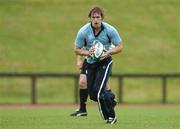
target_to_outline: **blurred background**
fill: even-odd
[[[137,1],[131,0],[122,1],[116,0],[65,0],[0,0],[0,73],[29,73],[33,74],[42,73],[54,73],[77,74],[80,72],[76,69],[76,57],[73,51],[74,41],[76,34],[80,27],[89,22],[87,15],[93,5],[99,5],[105,9],[105,21],[116,27],[123,39],[124,49],[123,53],[113,56],[114,63],[113,66],[113,74],[172,74],[176,74],[180,73],[180,23],[180,0],[141,0]],[[55,103],[61,104],[70,103],[74,103],[75,81],[71,78],[40,78],[36,80],[36,91],[37,103],[41,104],[46,103],[50,104]],[[161,80],[158,78],[128,78],[123,81],[123,103],[160,103],[162,98],[161,89]],[[0,77],[0,104],[27,104],[31,103],[31,78],[16,78]],[[180,103],[180,78],[169,78],[167,84],[167,99],[168,103]],[[110,78],[110,84],[117,97],[119,94],[118,85],[118,80],[114,78]]]

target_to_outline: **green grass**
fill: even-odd
[[[180,20],[178,16],[180,12],[180,4],[179,0],[157,0],[135,1],[130,0],[122,1],[115,0],[111,1],[107,0],[96,1],[88,0],[70,0],[66,1],[62,0],[52,0],[54,1],[46,0],[9,0],[0,2],[0,15],[1,19],[0,24],[0,61],[1,59],[0,68],[0,72],[61,72],[76,73],[78,72],[75,67],[75,56],[73,50],[73,43],[77,32],[80,27],[88,21],[87,15],[91,6],[97,4],[102,6],[105,8],[106,16],[105,20],[116,27],[121,34],[124,44],[124,52],[120,55],[114,56],[114,65],[113,69],[114,73],[144,73],[148,72],[153,73],[180,72],[180,66],[179,68],[180,60],[178,60],[180,50],[179,43],[180,39],[179,37],[180,29],[178,24]]]
[[[180,49],[179,45],[180,39],[180,25],[179,27],[180,19],[180,0],[144,0],[138,1],[128,0],[124,1],[114,0],[70,0],[66,1],[62,0],[0,0],[0,72],[31,72],[35,73],[39,72],[58,73],[79,73],[75,65],[75,55],[73,51],[73,43],[78,29],[88,21],[87,15],[90,8],[94,5],[100,5],[105,8],[105,12],[106,16],[105,21],[115,26],[120,33],[124,44],[124,50],[122,54],[113,56],[114,60],[113,69],[113,73],[180,73],[180,62],[179,57]],[[53,102],[58,103],[63,101],[64,96],[69,96],[66,102],[72,102],[73,98],[73,84],[70,80],[54,81],[51,80],[43,81],[38,82],[38,90],[39,102]],[[160,101],[160,90],[158,81],[133,81],[129,80],[125,82],[127,86],[124,91],[131,91],[126,93],[125,101],[158,102]],[[30,80],[2,80],[4,81],[0,81],[0,102],[5,102],[9,103],[14,102],[29,103],[30,89]],[[171,102],[175,102],[179,101],[179,95],[176,89],[179,89],[179,80],[175,80],[168,88],[170,91],[168,98]],[[115,87],[115,91],[117,93],[116,82],[112,82],[110,86]],[[148,93],[145,87],[147,85],[149,90]],[[155,87],[153,89],[148,86]],[[137,90],[139,87],[141,90]],[[131,89],[137,89],[134,91]]]
[[[89,114],[88,117],[71,117],[69,116],[70,112],[72,112],[74,108],[58,109],[29,109],[25,108],[19,109],[0,109],[0,128],[3,129],[15,129],[13,128],[20,129],[179,129],[180,127],[180,112],[179,107],[121,107],[116,109],[117,116],[118,118],[118,122],[114,125],[108,125],[104,123],[106,122],[102,120],[98,111],[97,107],[90,107],[88,111]]]

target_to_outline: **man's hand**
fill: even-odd
[[[101,61],[102,60],[109,56],[110,56],[110,55],[109,51],[105,51],[103,55],[101,56],[99,60]]]
[[[94,52],[95,48],[93,47],[92,47],[88,50],[87,50],[80,48],[76,48],[75,46],[74,51],[76,54],[76,55],[83,56],[92,56]]]
[[[89,56],[92,56],[95,50],[94,46],[93,48],[92,46],[89,50]]]
[[[109,49],[109,50],[104,52],[104,54],[100,57],[100,61],[111,55],[113,55],[121,52],[123,48],[123,46],[124,45],[120,44],[114,47],[115,48]]]

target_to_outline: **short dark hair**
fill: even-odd
[[[91,18],[92,14],[96,13],[100,14],[103,19],[104,17],[104,12],[102,8],[98,6],[94,6],[96,7],[93,7],[90,11],[88,15],[89,18]]]

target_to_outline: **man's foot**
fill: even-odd
[[[87,116],[87,112],[86,111],[82,111],[78,109],[76,110],[74,111],[76,112],[71,113],[70,116]]]
[[[112,118],[114,117],[110,117],[108,118],[106,123],[109,124],[115,124],[117,122],[117,118],[116,117]]]

